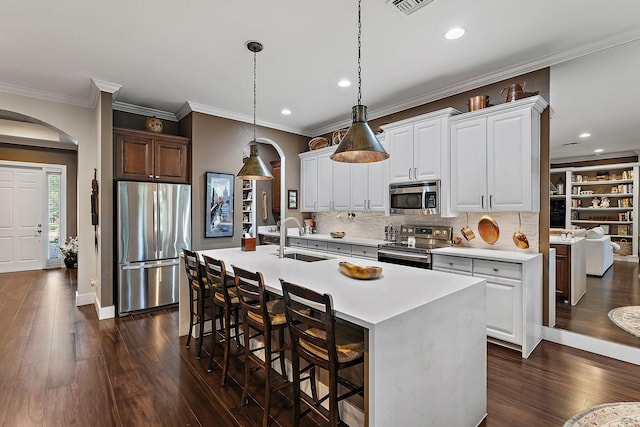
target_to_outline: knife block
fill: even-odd
[[[241,250],[244,251],[255,251],[256,249],[256,238],[252,237],[248,237],[248,238],[243,237],[242,239],[241,237]]]

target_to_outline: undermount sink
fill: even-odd
[[[287,258],[306,262],[313,262],[327,260],[332,258],[312,255],[294,252],[290,253],[285,253],[283,258]]]

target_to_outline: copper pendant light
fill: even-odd
[[[375,136],[367,122],[367,107],[361,104],[361,0],[358,3],[358,104],[352,108],[352,125],[339,144],[336,150],[330,157],[334,161],[353,163],[365,163],[381,161],[390,158],[388,154]]]
[[[256,58],[256,54],[262,50],[263,46],[260,42],[254,41],[247,41],[246,46],[250,51],[254,53],[254,94],[253,117],[253,140],[250,146],[250,155],[237,175],[237,179],[254,180],[270,180],[274,178],[268,167],[259,156],[258,144],[256,140]]]

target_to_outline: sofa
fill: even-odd
[[[609,235],[605,235],[600,237],[591,237],[591,239],[587,233],[586,240],[586,271],[587,275],[599,276],[603,276],[606,272],[613,264],[613,248],[611,244],[611,239]]]

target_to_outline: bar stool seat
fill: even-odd
[[[266,302],[267,311],[270,318],[271,324],[273,326],[286,325],[285,305],[283,300],[279,299],[278,300],[274,300]],[[257,314],[253,312],[247,312],[250,319],[261,324],[263,324],[262,316]]]
[[[229,293],[230,299],[232,304],[236,305],[239,304],[239,299],[235,290],[231,289],[230,288]],[[225,297],[223,293],[219,292],[215,292],[214,296],[218,301],[223,302],[225,301]]]
[[[362,335],[359,331],[349,328],[337,328],[335,338],[338,363],[347,363],[364,357],[365,344]],[[326,349],[315,345],[301,338],[299,341],[300,346],[311,353],[327,361],[329,360],[329,355]],[[326,331],[315,328],[305,330],[305,333],[323,340],[327,340]]]

